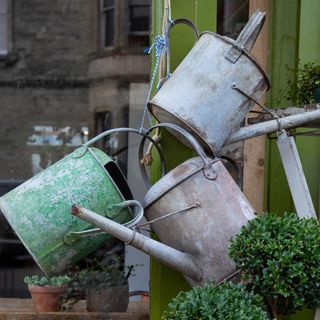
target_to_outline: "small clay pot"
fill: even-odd
[[[39,312],[51,312],[60,311],[61,305],[61,297],[62,293],[66,290],[67,286],[66,285],[62,286],[38,286],[28,285],[28,288],[31,294],[33,305],[35,310]]]
[[[125,285],[103,289],[99,289],[92,287],[86,287],[86,307],[88,312],[126,312],[128,307],[129,301],[129,291],[128,284]]]

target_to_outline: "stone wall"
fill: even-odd
[[[12,52],[6,57],[0,57],[0,180],[22,180],[26,179],[57,160],[74,149],[76,142],[71,146],[66,146],[66,139],[57,138],[62,144],[56,144],[43,139],[42,144],[30,142],[30,137],[48,135],[51,127],[54,132],[50,135],[61,135],[65,138],[79,131],[78,135],[87,128],[93,129],[93,118],[88,106],[89,84],[86,77],[90,53],[95,52],[97,48],[96,33],[96,1],[78,0],[58,0],[54,1],[32,0],[14,0],[12,4]],[[45,126],[40,133],[37,126]]]

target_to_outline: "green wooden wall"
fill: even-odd
[[[272,87],[269,97],[269,105],[272,107],[293,105],[295,103],[286,99],[287,80],[295,78],[294,71],[300,61],[304,62],[320,60],[320,4],[318,0],[294,0],[280,1],[275,0],[271,1],[270,58],[269,62]],[[267,152],[268,166],[266,181],[266,210],[276,212],[280,214],[286,211],[295,211],[293,203],[280,159],[275,141],[268,142]],[[319,212],[320,157],[320,139],[316,137],[304,136],[300,136],[296,138],[297,146],[316,211]],[[300,129],[296,132],[301,132],[309,129]]]
[[[320,5],[319,0],[270,0],[270,33],[269,68],[268,73],[271,77],[272,89],[269,94],[269,107],[275,107],[293,105],[285,97],[288,78],[294,79],[294,70],[298,63],[299,59],[304,62],[320,59]],[[285,211],[295,211],[276,145],[274,140],[268,140],[266,149],[265,209],[280,214]],[[152,259],[151,266],[151,320],[158,320],[170,300],[181,290],[185,290],[189,287],[180,274]],[[171,0],[173,18],[184,17],[188,18],[195,22],[200,31],[207,30],[215,31],[216,25],[216,0]],[[298,137],[296,141],[312,196],[317,211],[319,211],[320,159],[320,138]],[[175,26],[171,34],[171,58],[173,70],[176,67],[193,45],[193,33],[187,26]],[[192,152],[180,144],[168,132],[162,135],[163,146],[169,169],[191,156]],[[162,0],[153,0],[152,22],[153,21],[151,38],[161,33],[163,4]],[[155,182],[159,177],[159,164],[156,160],[152,169],[152,177]],[[305,311],[291,319],[312,319],[313,312]]]
[[[320,60],[320,4],[318,0],[285,0],[287,1],[271,0],[271,12],[269,66],[269,74],[271,77],[272,89],[269,95],[269,105],[272,107],[293,105],[293,101],[287,101],[285,97],[286,93],[288,79],[295,79],[294,69],[298,66],[299,61],[304,62]],[[266,183],[265,210],[272,211],[281,214],[285,211],[295,212],[295,210],[279,155],[275,140],[269,140],[267,144],[267,158]],[[320,141],[319,137],[298,136],[296,140],[299,153],[316,211],[319,212],[320,157]],[[292,320],[310,320],[314,318],[314,312],[310,310],[304,310],[291,317]],[[298,129],[297,132],[305,131],[310,129]]]
[[[189,285],[185,281],[181,274],[166,266],[151,258],[151,279],[150,283],[151,293],[151,320],[159,320],[162,313],[166,308],[171,299],[180,291],[190,289]],[[215,31],[216,25],[216,0],[171,0],[172,19],[184,17],[189,19],[194,22],[199,32],[207,30]],[[177,25],[172,30],[170,36],[171,65],[173,71],[192,47],[194,42],[194,36],[192,31],[187,25]],[[162,133],[162,147],[166,156],[167,168],[170,169],[192,156],[192,151],[182,145],[167,132]],[[153,0],[153,8],[152,15],[153,19],[151,39],[155,36],[162,33],[161,29],[163,8],[163,0]],[[159,177],[159,162],[153,165],[152,177],[155,182]]]

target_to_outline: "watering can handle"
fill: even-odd
[[[185,24],[191,27],[194,32],[195,38],[195,43],[199,38],[199,33],[196,27],[192,21],[188,19],[184,18],[179,18],[172,21],[170,21],[166,34],[169,40],[169,35],[172,27],[173,27],[178,24]],[[168,44],[167,53],[167,60],[166,58],[167,66],[167,77],[169,76],[171,72],[170,57],[170,43]]]
[[[266,13],[259,10],[256,10],[252,15],[235,42],[232,46],[227,52],[225,56],[226,59],[233,63],[237,61],[241,55],[243,51],[250,51],[254,44],[260,32],[266,17]]]
[[[144,209],[140,202],[135,200],[128,200],[120,203],[111,205],[108,209],[112,209],[116,208],[120,211],[125,208],[133,206],[137,207],[138,212],[134,216],[131,220],[123,224],[122,225],[129,228],[139,223],[142,218],[144,213]],[[77,242],[84,238],[89,236],[106,233],[106,231],[102,230],[99,228],[94,228],[92,229],[75,232],[76,231],[71,231],[67,232],[64,236],[64,240],[65,244],[69,245],[73,245]]]
[[[109,135],[120,132],[126,132],[135,133],[140,135],[143,136],[144,140],[147,139],[154,145],[160,156],[161,162],[161,166],[162,176],[164,176],[166,172],[165,166],[165,162],[163,154],[161,149],[155,141],[146,133],[140,131],[140,130],[132,128],[114,128],[116,129],[112,129],[105,131],[83,144],[83,147],[87,148],[88,147],[99,140]],[[139,156],[139,160],[143,158]],[[147,183],[147,187],[151,184]]]
[[[216,161],[216,159],[212,159],[207,156],[204,151],[201,147],[198,142],[189,132],[175,124],[169,123],[160,123],[156,125],[151,127],[147,132],[148,135],[153,130],[161,127],[173,129],[179,133],[190,142],[194,149],[200,157],[204,163],[204,173],[207,178],[211,180],[215,179],[217,176],[217,172],[212,168],[212,164]],[[149,182],[145,167],[144,165],[140,163],[140,169],[144,180]],[[144,137],[141,142],[139,149],[139,159],[143,154],[143,149],[146,137]]]

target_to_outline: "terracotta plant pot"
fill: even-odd
[[[88,312],[126,312],[128,307],[129,299],[129,291],[128,284],[120,286],[107,288],[105,289],[100,289],[89,287],[87,287],[86,292],[86,307]]]
[[[28,285],[28,288],[31,294],[33,305],[36,311],[41,312],[49,312],[60,311],[61,301],[60,297],[67,287],[66,285],[62,286],[38,286]]]

